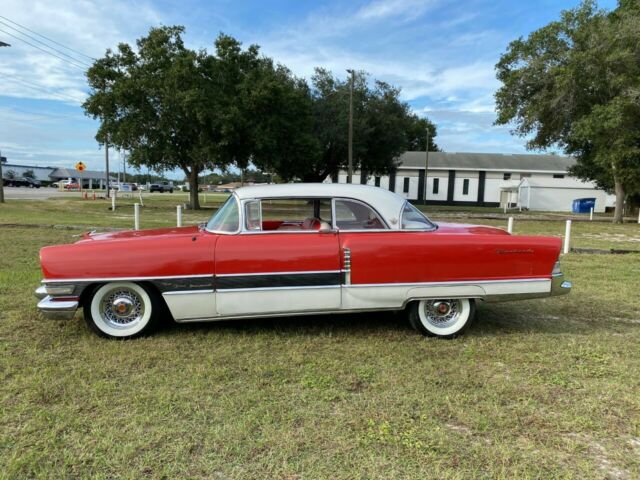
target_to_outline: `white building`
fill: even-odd
[[[596,198],[595,212],[603,212],[608,204],[609,196],[590,182],[584,182],[569,175],[566,170],[576,162],[574,158],[556,155],[430,152],[426,191],[426,204],[442,205],[485,206],[502,206],[506,204],[511,208],[527,208],[533,210],[560,211],[571,211],[573,200],[580,198]],[[419,203],[423,202],[425,193],[425,170],[426,156],[425,152],[408,151],[400,156],[397,170],[387,176],[371,176],[359,171],[354,172],[353,182],[378,186],[395,192]],[[327,180],[346,184],[347,174],[342,170],[337,177]]]

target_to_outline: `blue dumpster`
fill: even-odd
[[[595,206],[596,198],[582,198],[580,199],[574,199],[572,206],[572,213],[590,213],[592,207],[595,211]]]

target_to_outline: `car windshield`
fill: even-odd
[[[239,230],[239,211],[237,201],[232,194],[225,203],[213,216],[207,224],[206,229],[210,231],[225,232],[235,232]]]
[[[432,230],[436,228],[436,225],[432,222],[421,212],[409,202],[405,202],[402,214],[402,229],[413,230]]]

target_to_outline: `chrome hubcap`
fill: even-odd
[[[435,300],[424,302],[424,312],[428,323],[435,327],[442,328],[446,328],[456,323],[460,316],[460,313],[462,309],[460,300]]]
[[[127,328],[139,322],[142,318],[144,314],[144,304],[142,300],[135,291],[124,288],[120,288],[109,292],[105,295],[101,303],[101,311],[105,322],[111,326],[117,328]]]

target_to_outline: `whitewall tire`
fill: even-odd
[[[411,326],[417,331],[425,335],[430,336],[449,339],[454,338],[462,334],[469,326],[472,322],[475,316],[475,303],[473,299],[462,298],[458,299],[433,299],[416,301],[411,303],[408,308],[408,315]]]
[[[113,282],[98,286],[84,304],[84,318],[90,328],[99,335],[109,338],[131,338],[147,334],[157,325],[161,308],[161,304],[157,300],[156,293],[146,289],[141,285],[131,282]]]

